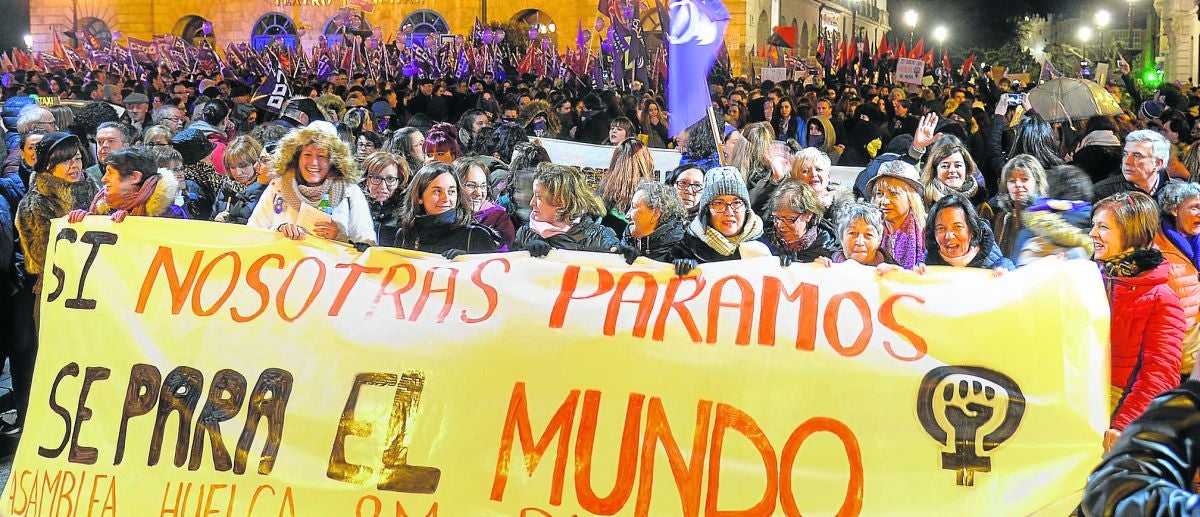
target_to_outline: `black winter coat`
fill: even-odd
[[[229,214],[225,222],[235,224],[246,225],[267,185],[256,181],[233,196],[233,200],[228,208]]]
[[[371,215],[375,228],[379,246],[396,247],[395,238],[400,227],[398,212],[404,198],[402,193],[398,192],[382,204],[369,196],[367,200]]]
[[[1002,251],[995,241],[992,231],[986,224],[982,224],[982,230],[979,242],[979,250],[974,259],[966,266],[971,268],[990,269],[1000,268],[1010,271],[1015,269],[1013,262],[1003,255]],[[927,239],[926,246],[927,251],[926,264],[932,266],[949,266],[950,264],[944,260],[938,250],[936,242],[930,243]]]
[[[741,260],[741,246],[730,255],[726,256],[720,254],[701,239],[686,231],[684,237],[672,252],[672,259],[688,259],[695,260],[698,264],[735,260]],[[759,238],[754,241],[746,241],[749,242],[761,241]]]
[[[831,258],[834,252],[840,250],[840,244],[834,236],[835,231],[828,220],[823,220],[816,228],[817,235],[812,244],[803,250],[791,252],[793,262],[810,263],[821,257]],[[764,241],[774,256],[779,256],[787,252],[784,243],[775,237],[774,229],[766,234]]]
[[[620,241],[612,229],[602,225],[595,220],[585,216],[566,233],[558,234],[545,239],[529,228],[528,223],[517,230],[514,242],[511,248],[513,251],[524,250],[529,242],[535,240],[543,240],[556,249],[599,252],[604,253],[612,252]]]
[[[1086,516],[1129,515],[1164,516],[1200,515],[1200,501],[1191,490],[1194,475],[1200,464],[1200,382],[1188,381],[1177,388],[1166,392],[1154,399],[1142,415],[1128,426],[1088,479],[1080,508]]]
[[[438,215],[417,216],[411,229],[400,228],[395,233],[395,246],[401,248],[439,254],[451,249],[462,250],[470,254],[495,252],[499,246],[499,236],[491,229],[471,221],[465,226],[455,226],[460,216],[454,209]]]
[[[672,250],[683,239],[686,220],[678,220],[664,221],[660,220],[658,227],[650,235],[640,238],[636,238],[631,235],[632,225],[626,227],[622,240],[624,244],[635,247],[640,255],[659,262],[670,262],[672,258]]]

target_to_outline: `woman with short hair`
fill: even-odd
[[[529,222],[517,230],[512,250],[528,250],[532,256],[545,256],[551,248],[558,249],[601,252],[612,252],[620,241],[612,229],[599,224],[598,219],[605,211],[604,203],[587,184],[583,174],[577,167],[555,164],[546,162],[538,166],[534,177]]]
[[[103,188],[99,190],[88,209],[73,210],[68,216],[68,221],[74,223],[82,220],[85,215],[111,215],[112,221],[121,222],[127,215],[149,217],[161,217],[183,219],[187,218],[182,207],[174,204],[175,197],[180,186],[173,172],[158,167],[151,153],[139,148],[126,148],[111,152],[104,165],[105,171],[102,180]]]
[[[965,146],[955,141],[934,147],[926,159],[921,177],[923,200],[927,207],[948,194],[958,194],[971,200],[986,195],[986,190],[977,182],[980,177],[978,166]]]
[[[878,266],[882,264],[895,264],[882,245],[885,232],[884,213],[874,205],[863,203],[853,203],[846,206],[838,223],[837,234],[841,248],[834,252],[830,258],[817,258],[815,262],[827,266],[832,263],[853,262],[868,266]]]
[[[1143,412],[1154,397],[1178,384],[1181,359],[1180,343],[1184,336],[1186,321],[1178,296],[1169,286],[1170,264],[1159,250],[1152,247],[1154,237],[1159,228],[1159,211],[1153,199],[1141,192],[1120,192],[1095,204],[1090,235],[1094,244],[1094,259],[1100,267],[1110,306],[1110,355],[1110,425],[1104,436],[1104,449],[1108,449],[1126,427]]]
[[[671,262],[673,249],[683,238],[685,225],[688,219],[687,213],[672,187],[651,181],[642,181],[635,191],[627,217],[630,222],[625,229],[620,250],[630,264],[640,255],[661,262]]]
[[[370,153],[362,162],[365,178],[365,187],[367,202],[379,241],[379,246],[393,246],[396,232],[399,227],[399,212],[404,199],[403,186],[407,184],[410,175],[406,164],[399,156],[383,151]]]
[[[427,162],[436,161],[449,164],[461,156],[461,151],[458,145],[457,131],[452,125],[443,122],[435,124],[425,136],[424,145],[424,152]]]
[[[175,132],[168,127],[160,124],[147,127],[143,132],[142,137],[143,146],[147,147],[160,146],[170,146],[172,138],[174,137]]]
[[[986,222],[980,218],[970,203],[959,195],[949,194],[934,203],[930,210],[925,228],[926,265],[938,265],[1012,271],[1015,267],[1012,262],[1003,255]]]
[[[1154,238],[1154,246],[1161,251],[1163,257],[1170,265],[1168,284],[1179,298],[1185,321],[1186,336],[1182,344],[1180,373],[1184,378],[1191,372],[1200,344],[1200,328],[1197,324],[1197,315],[1200,310],[1200,183],[1173,182],[1164,186],[1159,196],[1160,212],[1160,227]]]
[[[433,162],[421,168],[413,177],[400,213],[399,224],[395,237],[396,247],[439,254],[451,258],[463,254],[471,254],[495,252],[499,246],[497,234],[486,227],[476,224],[473,218],[469,199],[462,195],[461,185],[450,164]]]
[[[808,184],[789,179],[785,181],[774,191],[768,207],[771,223],[765,241],[772,253],[780,258],[781,265],[786,266],[793,262],[808,263],[819,257],[830,257],[839,248],[832,231],[826,223],[824,207],[816,192]]]
[[[704,170],[694,165],[682,164],[675,169],[667,173],[663,178],[665,184],[675,188],[677,195],[688,214],[688,219],[695,218],[701,207],[699,203],[700,195],[703,189]]]

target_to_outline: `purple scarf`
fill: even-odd
[[[913,269],[916,265],[925,261],[926,253],[923,234],[917,224],[911,210],[901,225],[890,233],[886,232],[882,240],[881,247],[897,264],[906,269]]]
[[[504,207],[493,203],[485,199],[481,205],[480,210],[474,213],[474,220],[478,223],[483,224],[483,220],[490,215],[496,212],[504,212],[506,211]],[[507,244],[502,244],[497,250],[497,252],[505,252],[509,251]]]
[[[1197,259],[1200,254],[1200,235],[1189,237],[1183,234],[1176,229],[1176,221],[1174,217],[1164,216],[1162,228],[1165,235],[1171,243],[1179,249],[1187,258],[1194,267],[1200,268]]]

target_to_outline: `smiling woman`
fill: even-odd
[[[1179,297],[1184,316],[1187,333],[1182,345],[1183,350],[1180,373],[1185,377],[1192,371],[1196,353],[1200,348],[1200,327],[1196,326],[1197,315],[1200,310],[1200,268],[1200,205],[1200,184],[1179,182],[1166,185],[1160,195],[1160,227],[1154,238],[1154,246],[1161,251],[1163,257],[1170,265],[1168,284]]]
[[[925,244],[927,252],[926,264],[976,268],[1013,270],[1016,266],[1002,254],[986,221],[979,217],[971,204],[960,195],[950,194],[937,201],[931,208],[925,228]]]
[[[960,143],[947,143],[932,150],[923,169],[921,179],[924,186],[924,201],[927,207],[948,194],[959,194],[971,199],[984,192],[978,182],[978,168],[969,151]]]
[[[431,162],[420,169],[413,177],[400,215],[399,228],[396,233],[395,245],[401,248],[442,254],[449,258],[466,253],[488,253],[496,251],[499,246],[500,237],[490,228],[477,224],[473,219],[470,198],[465,192],[451,165],[439,162]]]

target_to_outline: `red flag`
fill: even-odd
[[[973,53],[963,62],[962,74],[961,74],[964,79],[966,78],[976,58],[975,54]]]
[[[943,73],[948,75],[951,71],[951,64],[950,60],[948,56],[948,53],[944,48],[943,53],[942,63],[943,69]]]
[[[877,49],[877,56],[876,60],[885,59],[891,51],[888,39],[886,35],[881,37],[881,40]]]
[[[920,59],[925,52],[925,47],[924,38],[921,38],[918,43],[914,45],[908,57],[915,59]]]
[[[934,53],[931,48],[925,55],[923,59],[927,66],[927,70],[931,70],[934,66]]]
[[[900,58],[908,58],[909,56],[906,42],[902,40],[898,51],[896,55]]]

